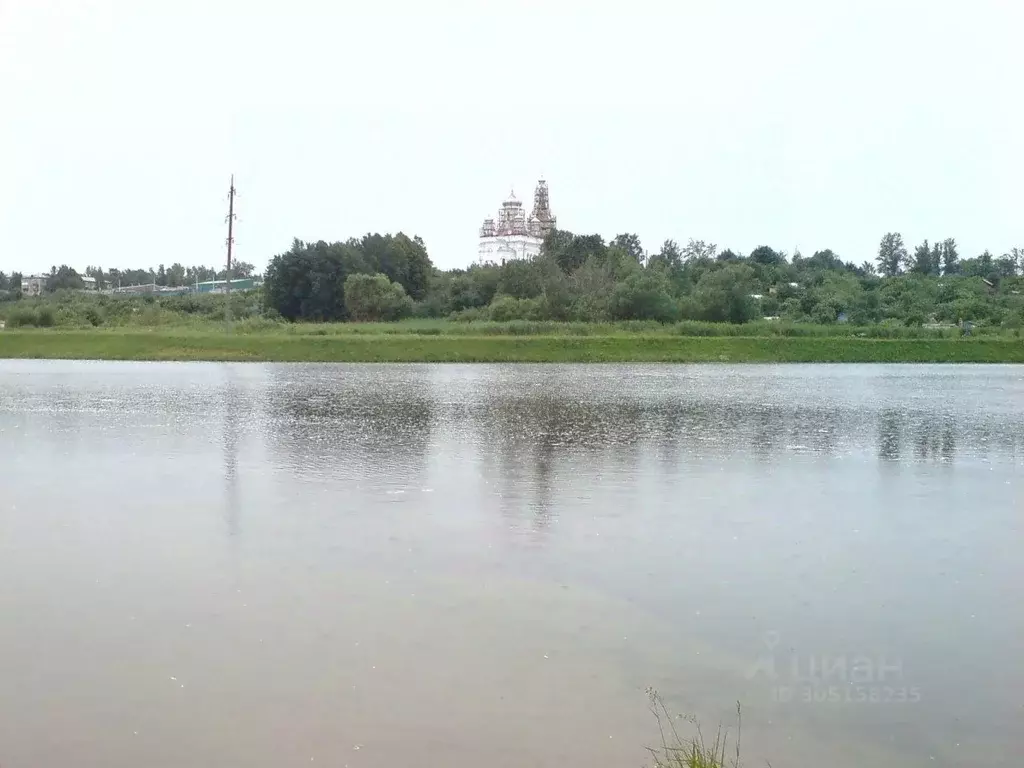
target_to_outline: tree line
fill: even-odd
[[[888,321],[904,324],[975,322],[1019,327],[1024,321],[1024,249],[1015,248],[998,258],[987,252],[970,259],[961,258],[954,238],[919,245],[911,256],[898,233],[887,233],[881,240],[875,260],[854,264],[826,248],[806,257],[761,246],[745,254],[694,239],[683,245],[667,239],[656,253],[647,253],[636,234],[623,233],[606,242],[603,237],[556,230],[548,235],[537,258],[444,271],[434,268],[421,238],[403,235],[371,235],[338,243],[294,241],[290,250],[273,257],[265,275],[264,296],[268,310],[290,320],[389,320],[411,315],[460,319],[609,321],[638,319],[668,322],[685,319],[738,323],[766,317],[822,323],[848,322],[863,325]]]
[[[958,275],[980,277],[994,283],[1003,278],[1018,276],[1024,269],[1024,249],[1016,248],[996,258],[988,249],[977,257],[961,260],[955,239],[951,238],[929,244],[927,238],[915,248],[913,255],[909,253],[899,233],[888,233],[882,238],[877,259],[878,271],[882,276],[893,277],[906,273],[936,276],[953,276]]]
[[[296,321],[393,320],[411,316],[461,319],[588,321],[649,320],[668,322],[683,320],[741,323],[770,317],[794,322],[921,325],[927,323],[952,324],[964,321],[1017,328],[1024,326],[1024,249],[1014,248],[998,257],[988,252],[964,259],[954,238],[923,242],[910,253],[899,233],[887,233],[881,239],[875,259],[854,264],[827,248],[806,256],[762,245],[745,254],[692,238],[684,245],[667,239],[654,254],[644,249],[637,234],[623,233],[607,241],[599,235],[555,230],[545,239],[539,257],[449,270],[436,269],[420,236],[369,234],[337,243],[292,241],[290,249],[271,258],[260,293],[253,297],[267,317]],[[168,268],[127,270],[87,267],[84,274],[95,278],[99,287],[153,283],[175,287],[226,276],[224,270],[175,264]],[[45,288],[49,292],[81,288],[81,276],[69,266],[51,268]],[[0,298],[18,298],[22,276],[0,274]],[[232,273],[241,278],[255,273],[251,264],[237,263]]]
[[[201,266],[186,267],[178,262],[166,268],[162,263],[157,269],[104,269],[98,266],[87,266],[82,274],[68,265],[54,266],[45,274],[46,282],[43,290],[49,294],[62,290],[81,290],[84,286],[83,277],[95,278],[97,289],[101,290],[126,286],[154,284],[163,287],[188,287],[196,283],[226,278],[227,270]],[[9,275],[0,271],[0,291],[10,295],[21,291],[23,275],[17,271]],[[232,279],[253,277],[256,273],[253,264],[242,261],[232,264]]]
[[[424,243],[418,236],[411,238],[400,232],[394,235],[366,234],[364,238],[332,243],[323,242],[307,243],[295,239],[290,250],[273,258],[267,268],[264,279],[265,300],[269,309],[289,320],[398,319],[413,312],[415,302],[425,301],[438,273],[433,267]]]

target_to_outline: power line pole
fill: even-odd
[[[234,240],[233,235],[233,224],[235,219],[234,208],[234,200],[236,192],[234,184],[234,178],[232,173],[230,182],[229,195],[229,212],[227,218],[228,227],[227,248],[226,291],[226,305],[225,316],[228,324],[230,325],[231,319],[231,308],[230,304],[231,288],[232,254],[232,249]]]

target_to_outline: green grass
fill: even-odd
[[[0,358],[341,362],[867,362],[1024,362],[1024,341],[1009,337],[906,339],[879,339],[854,337],[730,336],[685,336],[670,332],[671,325],[660,331],[594,326],[588,335],[555,334],[547,335],[469,335],[430,325],[294,325],[274,325],[270,328],[225,330],[206,327],[176,327],[76,330],[54,329],[8,329],[0,332]]]
[[[740,756],[742,729],[742,714],[740,704],[736,707],[737,720],[736,735],[733,748],[729,750],[729,732],[719,726],[712,741],[706,741],[695,716],[671,715],[657,691],[648,688],[649,707],[657,722],[660,738],[660,745],[646,748],[653,760],[651,768],[735,768],[741,768]],[[680,733],[678,723],[687,723],[695,735],[685,736]]]
[[[632,336],[640,335],[671,336],[834,338],[927,339],[959,339],[961,334],[958,328],[928,328],[883,324],[861,326],[759,321],[741,325],[692,321],[664,324],[652,321],[587,322],[530,321],[454,321],[446,319],[416,319],[387,323],[284,323],[255,318],[236,325],[236,332],[262,332],[275,329],[293,335],[411,335],[478,336]],[[975,328],[974,338],[1024,339],[1019,330],[997,327]],[[212,328],[210,323],[188,326],[195,328]]]

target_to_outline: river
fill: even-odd
[[[644,690],[655,687],[671,711],[697,715],[706,736],[721,722],[735,732],[737,700],[742,704],[744,764],[784,766],[1011,766],[1024,754],[1022,491],[1024,480],[1024,366],[305,365],[0,361],[0,766],[20,767],[389,766],[640,766],[658,735]]]

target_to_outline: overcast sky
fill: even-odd
[[[536,178],[546,176],[560,227],[586,233],[636,232],[652,253],[665,238],[699,238],[746,253],[761,244],[806,255],[826,247],[855,262],[873,258],[885,231],[901,231],[907,243],[956,236],[963,256],[1024,245],[1024,57],[1020,40],[1024,11],[1019,0],[844,2],[829,0],[608,2],[563,0],[488,2],[141,0],[0,0],[0,271],[38,271],[66,262],[77,268],[223,263],[227,181],[234,172],[239,189],[236,256],[262,267],[295,238],[337,240],[373,231],[420,234],[439,267],[467,266],[476,256],[477,228],[510,191],[530,201]]]

